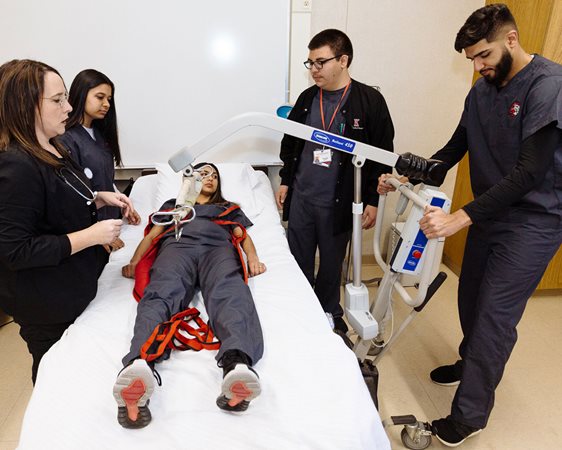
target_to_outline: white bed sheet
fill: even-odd
[[[265,344],[264,356],[255,367],[261,378],[262,393],[244,414],[235,415],[219,410],[215,404],[223,372],[215,365],[215,351],[173,352],[171,358],[157,366],[163,385],[156,388],[150,403],[153,419],[148,427],[138,430],[126,430],[116,421],[117,407],[112,395],[112,389],[123,355],[127,353],[136,313],[136,304],[131,293],[134,281],[121,277],[120,270],[129,260],[141,237],[147,216],[153,208],[157,175],[143,177],[136,182],[131,196],[143,218],[142,226],[124,226],[122,237],[127,247],[113,254],[100,279],[98,295],[58,342],[43,358],[36,385],[24,418],[19,445],[19,449],[178,449],[195,448],[218,449],[390,449],[390,445],[359,370],[355,356],[331,330],[314,294],[290,253],[274,202],[269,179],[257,171],[254,201],[261,206],[249,230],[261,259],[268,267],[267,272],[249,281],[262,326]],[[202,310],[203,306],[199,297],[193,302]],[[222,179],[226,188],[230,180]]]

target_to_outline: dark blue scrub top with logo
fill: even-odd
[[[523,141],[547,125],[556,123],[558,128],[562,130],[562,66],[535,54],[533,60],[526,66],[503,88],[499,90],[493,85],[488,83],[483,79],[478,80],[467,96],[460,125],[466,128],[469,150],[471,183],[474,195],[478,197],[500,181],[511,172],[517,162]],[[562,216],[562,141],[554,154],[553,163],[542,182],[523,197],[515,206],[534,211]]]

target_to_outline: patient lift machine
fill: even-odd
[[[397,209],[404,210],[409,199],[413,202],[412,210],[402,232],[389,264],[385,264],[380,253],[380,240],[386,196],[380,196],[378,208],[379,214],[375,228],[375,259],[385,272],[375,301],[370,308],[368,290],[361,280],[362,215],[363,207],[361,200],[361,169],[367,159],[395,168],[399,174],[423,181],[430,185],[440,185],[446,174],[446,168],[442,162],[423,158],[409,153],[398,155],[382,149],[276,116],[262,113],[246,113],[228,120],[213,132],[192,146],[183,148],[169,159],[170,166],[177,172],[184,170],[184,177],[196,176],[191,165],[200,155],[241,129],[250,126],[262,127],[314,142],[348,154],[353,155],[354,173],[354,200],[352,205],[353,221],[352,243],[353,249],[353,281],[345,286],[345,311],[347,319],[358,335],[354,350],[360,361],[365,360],[373,339],[380,335],[390,308],[392,290],[396,291],[413,310],[397,332],[385,346],[375,360],[375,364],[412,319],[424,306],[445,279],[445,274],[440,274],[430,283],[431,270],[438,239],[428,240],[420,229],[418,223],[423,214],[426,205],[435,205],[449,212],[450,202],[444,194],[434,189],[426,188],[415,194],[409,186],[392,179],[388,180],[403,195]],[[414,449],[425,449],[430,443],[431,433],[427,425],[417,421],[414,416],[392,417],[392,424],[384,420],[384,425],[404,425],[402,440],[407,447]],[[417,296],[413,300],[398,281],[400,273],[421,274]],[[174,222],[185,220],[185,208],[178,204]],[[175,210],[166,214],[175,214]]]
[[[350,323],[363,341],[374,339],[378,333],[378,324],[369,310],[368,288],[361,282],[361,247],[362,237],[361,219],[363,211],[363,205],[361,201],[361,168],[367,159],[396,168],[399,173],[408,176],[413,176],[417,179],[433,181],[433,184],[440,184],[445,176],[446,170],[441,162],[422,158],[411,154],[398,155],[385,150],[289,120],[263,113],[247,113],[235,117],[225,122],[216,130],[192,146],[183,148],[169,159],[170,166],[176,171],[184,170],[184,175],[189,176],[193,171],[191,165],[196,158],[234,133],[248,126],[257,126],[281,132],[353,155],[354,172],[353,233],[353,282],[346,287],[346,315]]]
[[[419,227],[419,221],[423,216],[425,207],[429,205],[440,207],[448,214],[450,207],[450,202],[445,194],[429,187],[423,187],[417,194],[412,190],[413,186],[409,183],[405,184],[401,183],[396,179],[391,178],[387,180],[402,195],[395,209],[398,215],[403,213],[409,201],[413,203],[412,208],[405,223],[398,242],[393,251],[388,264],[384,262],[380,250],[380,242],[386,199],[384,195],[379,196],[378,213],[374,235],[374,253],[377,263],[384,270],[384,275],[380,283],[375,300],[370,311],[379,327],[379,341],[382,341],[382,327],[389,314],[392,290],[396,291],[406,304],[413,308],[414,313],[420,312],[447,276],[439,274],[432,283],[430,279],[436,256],[436,251],[438,239],[428,240]],[[420,275],[416,297],[412,298],[399,281],[402,274],[411,275]],[[371,344],[365,337],[360,336],[353,348],[359,359],[363,360],[366,356]],[[412,319],[408,319],[377,356],[375,363],[381,358],[386,350]]]
[[[439,239],[428,240],[419,228],[419,221],[423,215],[425,206],[430,205],[439,207],[448,213],[450,209],[450,202],[446,195],[429,187],[422,187],[417,194],[412,189],[411,183],[403,184],[392,177],[385,182],[394,186],[401,196],[396,207],[397,216],[403,214],[409,201],[413,204],[398,241],[387,264],[383,260],[380,250],[381,231],[385,209],[386,195],[379,196],[378,213],[374,235],[374,257],[384,273],[370,311],[379,326],[379,334],[373,342],[360,337],[356,341],[353,350],[362,362],[370,349],[375,351],[374,362],[364,361],[374,367],[413,319],[425,306],[446,279],[446,274],[440,271],[431,282],[432,270],[434,265],[440,258],[436,251]],[[393,416],[383,421],[383,426],[402,425],[401,440],[407,448],[421,450],[430,446],[432,432],[429,424],[419,421],[412,414],[403,416]],[[385,325],[392,314],[392,298],[393,290],[412,309],[397,331],[391,331],[388,342],[384,342],[383,334]],[[420,275],[416,297],[412,298],[400,282],[402,275]]]

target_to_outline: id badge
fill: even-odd
[[[332,153],[331,149],[326,149],[318,149],[314,150],[313,155],[313,164],[318,165],[322,167],[330,167],[332,160]]]

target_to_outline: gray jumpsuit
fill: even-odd
[[[196,218],[184,225],[181,238],[177,242],[173,233],[162,238],[158,254],[150,272],[150,281],[138,305],[137,314],[130,351],[123,359],[124,365],[139,357],[141,348],[158,324],[169,319],[175,314],[188,308],[197,287],[200,287],[209,319],[209,325],[222,344],[215,359],[220,360],[226,350],[240,350],[249,356],[253,366],[263,355],[263,338],[260,323],[249,287],[244,283],[240,259],[236,249],[230,241],[229,226],[219,225],[211,221],[228,208],[232,204],[214,205],[195,205]],[[239,208],[228,215],[226,219],[238,222],[245,227],[253,225]],[[162,209],[168,209],[171,203],[167,202]]]

